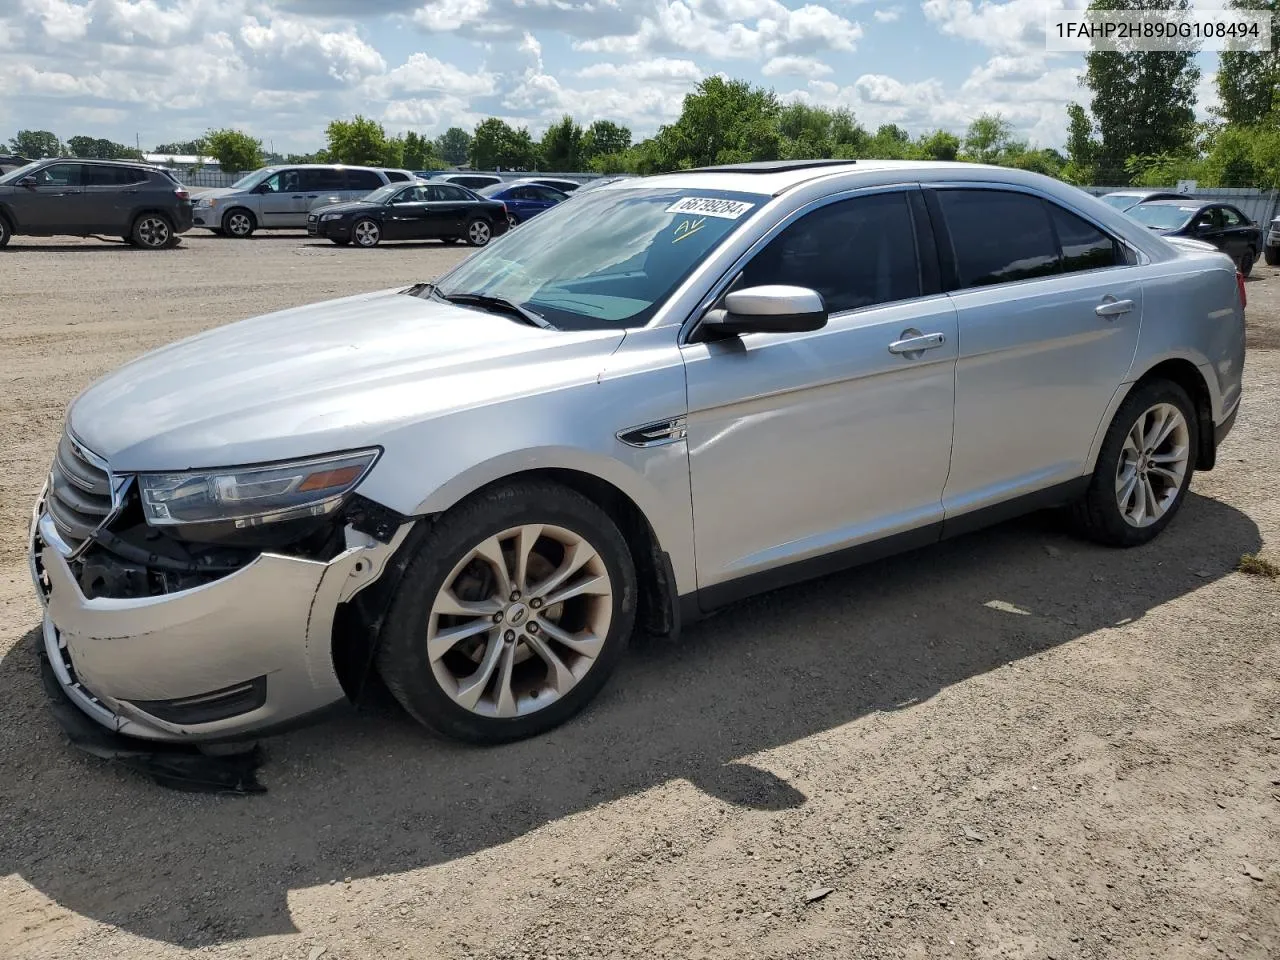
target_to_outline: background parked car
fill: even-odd
[[[26,158],[16,155],[0,155],[0,175],[5,175],[15,170],[32,162]]]
[[[432,175],[431,180],[454,183],[472,190],[477,190],[504,182],[503,178],[492,174],[456,173]]]
[[[267,167],[246,175],[230,187],[204,192],[194,205],[194,223],[215,233],[246,239],[260,228],[306,228],[309,209],[319,200],[335,202],[357,199],[394,181],[387,170],[369,167],[312,164]]]
[[[1248,277],[1262,247],[1262,230],[1236,207],[1226,204],[1184,199],[1178,200],[1162,200],[1148,201],[1127,210],[1127,214],[1162,235],[1188,237],[1210,243],[1229,255],[1236,262],[1241,273]]]
[[[478,191],[480,195],[489,199],[501,201],[506,207],[508,222],[513,227],[568,199],[568,194],[532,181],[517,181],[510,183],[501,183]]]
[[[583,184],[579,181],[564,178],[550,177],[532,177],[528,178],[523,178],[523,182],[534,183],[550,187],[565,193],[571,193],[579,189]]]
[[[1098,199],[1122,211],[1126,211],[1139,204],[1150,201],[1167,199],[1184,200],[1190,199],[1189,195],[1168,190],[1144,188],[1136,188],[1127,190],[1113,191],[1103,195]]]
[[[1280,217],[1276,217],[1271,223],[1265,240],[1264,253],[1265,262],[1269,265],[1280,265]]]
[[[492,237],[504,233],[508,228],[506,207],[499,201],[484,199],[456,184],[419,182],[412,184],[392,184],[373,192],[362,199],[318,208],[308,214],[308,235],[327,238],[339,245],[355,244],[362,247],[373,247],[385,240],[416,240],[437,238],[449,244],[461,239],[473,246],[485,246]]]
[[[192,227],[192,205],[189,192],[160,168],[140,163],[54,159],[33,162],[0,177],[0,248],[6,245],[13,234],[40,236],[112,234],[143,248],[158,249],[175,246],[179,235]]]

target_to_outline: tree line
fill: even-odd
[[[340,162],[426,170],[465,164],[484,169],[650,174],[699,166],[758,160],[829,158],[966,160],[1034,170],[1082,185],[1171,185],[1181,179],[1194,179],[1204,186],[1244,186],[1280,190],[1280,0],[1230,0],[1229,7],[1272,13],[1273,49],[1266,53],[1222,52],[1216,81],[1220,102],[1209,122],[1196,121],[1196,89],[1201,76],[1193,52],[1092,52],[1085,55],[1082,103],[1068,103],[1066,151],[1032,144],[1015,136],[1011,123],[998,113],[980,115],[961,133],[938,129],[913,136],[897,124],[884,124],[870,131],[849,110],[782,101],[774,91],[740,80],[709,76],[684,98],[680,117],[636,143],[627,127],[606,119],[583,124],[567,114],[538,137],[497,117],[483,120],[470,132],[456,126],[431,139],[411,131],[392,135],[379,122],[360,115],[328,123],[325,146],[309,154],[268,154],[248,132],[230,129],[211,130],[198,140],[158,146],[154,152],[212,156],[226,172],[252,170],[266,162]],[[64,155],[113,159],[137,155],[137,151],[109,141],[80,136],[62,143],[49,131],[20,131],[9,146],[27,157]],[[1189,9],[1189,0],[1092,0],[1091,9]]]

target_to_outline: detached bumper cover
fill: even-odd
[[[85,598],[65,555],[55,548],[56,532],[38,505],[32,528],[30,562],[37,590],[46,605],[43,629],[43,651],[57,685],[80,712],[109,732],[150,741],[179,742],[231,742],[252,739],[347,702],[332,660],[332,624],[339,604],[376,580],[412,525],[404,524],[387,544],[348,530],[348,548],[328,562],[264,553],[235,573],[193,589],[137,599]],[[148,713],[143,707],[158,702],[202,700],[220,691],[260,682],[264,676],[266,691],[243,712],[206,722],[176,723]]]

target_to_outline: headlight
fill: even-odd
[[[365,476],[380,452],[373,449],[270,465],[172,474],[140,474],[138,480],[146,523],[155,526],[175,526],[206,523],[231,523],[237,530],[288,520],[323,516],[335,510]]]
[[[207,207],[212,208],[217,206],[217,200],[213,198],[197,199],[195,206],[200,207]]]
[[[328,221],[341,219],[343,215],[342,213],[327,213],[321,215],[320,219],[323,221]]]

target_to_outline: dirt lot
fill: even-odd
[[[388,704],[268,742],[263,797],[226,798],[173,793],[70,750],[47,712],[33,666],[37,616],[22,557],[26,513],[46,470],[66,403],[91,380],[141,351],[203,328],[289,305],[433,276],[464,253],[432,245],[359,252],[269,235],[242,243],[195,236],[174,252],[149,254],[99,242],[15,243],[0,256],[0,512],[0,956],[19,958],[207,956],[289,958],[781,957],[1276,958],[1280,950],[1280,584],[1233,571],[1242,553],[1276,551],[1280,519],[1280,271],[1263,267],[1249,285],[1251,341],[1245,408],[1215,472],[1198,477],[1181,516],[1155,545],[1121,554],[1071,540],[1050,517],[1033,517],[936,548],[747,602],[689,631],[680,644],[642,643],[595,706],[568,727],[531,742],[483,751],[432,741]]]

